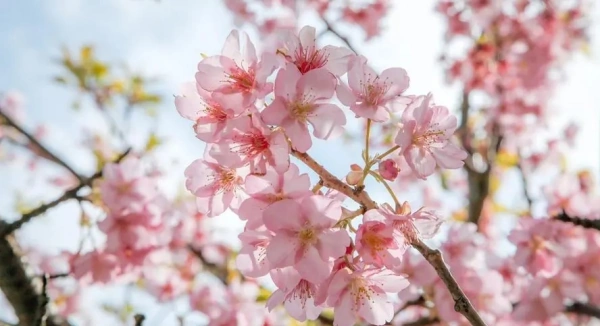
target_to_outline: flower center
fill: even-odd
[[[313,297],[313,291],[310,283],[306,280],[302,279],[290,294],[288,295],[287,300],[291,302],[292,300],[299,299],[301,304],[302,309],[305,309],[307,300]]]
[[[253,133],[251,134],[237,135],[233,137],[233,141],[237,144],[230,149],[235,153],[242,154],[250,158],[254,158],[269,148],[269,143],[267,139],[263,134],[259,133]]]
[[[294,117],[299,121],[302,122],[306,122],[308,114],[310,114],[314,108],[312,104],[304,101],[297,101],[290,104],[291,114]]]
[[[366,283],[364,279],[360,278],[354,278],[350,283],[350,294],[354,297],[354,306],[360,306],[364,304],[364,301],[370,301],[373,293],[371,287]]]
[[[206,116],[220,122],[225,121],[227,118],[227,114],[220,105],[213,104],[205,106],[203,110],[202,108],[201,110]]]
[[[255,74],[254,69],[251,68],[247,71],[237,66],[231,70],[227,76],[228,80],[226,81],[230,84],[234,91],[243,92],[249,92],[253,90],[255,83]]]
[[[385,249],[387,240],[383,238],[374,232],[368,232],[363,236],[363,241],[370,247],[372,252],[374,253],[382,250]]]
[[[532,251],[536,252],[537,251],[542,250],[546,248],[546,242],[542,237],[535,235],[537,236],[533,236],[530,246],[531,246]]]
[[[303,245],[309,245],[314,244],[317,240],[317,235],[314,229],[309,227],[310,228],[305,228],[300,231],[298,235],[298,236],[300,240]]]
[[[435,143],[442,143],[444,140],[443,135],[444,137],[444,131],[436,128],[439,127],[439,123],[434,123],[436,124],[432,124],[426,132],[420,135],[413,138],[413,143],[423,145],[431,145]]]
[[[235,185],[237,177],[235,170],[226,169],[222,169],[219,173],[218,178],[218,182],[219,190],[222,191],[227,192],[232,191],[235,187]]]
[[[296,50],[294,63],[302,74],[315,69],[322,68],[328,61],[328,54],[321,50],[318,50],[314,47],[300,47]]]

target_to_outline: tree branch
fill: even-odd
[[[326,18],[322,17],[322,20],[325,24],[327,29],[325,29],[333,34],[344,43],[345,43],[347,47],[355,53],[358,53],[354,46],[351,43],[348,38],[337,31],[333,26]]]
[[[428,317],[423,317],[416,320],[415,321],[402,324],[404,326],[423,326],[430,325],[436,323],[440,321],[439,319],[440,318],[427,316]]]
[[[50,202],[41,205],[29,212],[24,214],[17,220],[9,224],[5,224],[4,227],[0,227],[0,237],[4,237],[18,229],[23,225],[35,217],[46,212],[48,210],[67,200],[74,198],[77,198],[77,194],[79,190],[87,186],[91,186],[93,181],[101,177],[102,175],[102,170],[98,171],[90,177],[84,180],[76,186],[66,191],[58,198]],[[113,162],[117,163],[127,156],[131,149],[128,149]]]
[[[563,211],[562,213],[554,217],[556,220],[564,222],[573,224],[585,228],[594,229],[600,231],[600,219],[598,219],[594,220],[585,218],[577,217],[573,217],[568,215]]]
[[[28,276],[25,268],[21,260],[21,255],[15,240],[11,235],[7,237],[0,237],[0,278],[0,288],[13,308],[19,320],[19,325],[38,325],[38,312],[46,299],[35,287],[32,279]],[[46,320],[46,326],[68,326],[71,324],[57,316],[49,316]],[[0,220],[0,227],[7,223]]]
[[[197,249],[191,245],[188,245],[188,249],[200,260],[205,270],[209,272],[219,279],[225,286],[229,283],[226,270],[213,263],[208,262],[202,254],[201,250]]]
[[[567,312],[594,317],[600,319],[600,308],[595,306],[590,305],[583,303],[576,302],[566,308],[566,312]]]
[[[434,268],[440,278],[444,283],[450,292],[455,303],[454,310],[461,314],[474,326],[482,326],[486,325],[472,305],[454,278],[444,262],[440,251],[429,248],[425,243],[417,239],[412,244]],[[371,199],[366,191],[353,189],[349,186],[333,175],[306,153],[301,153],[292,149],[292,155],[304,163],[319,175],[323,180],[324,186],[334,189],[344,194],[363,206],[368,210],[378,208],[378,205]]]
[[[43,145],[31,134],[25,130],[1,110],[0,111],[0,118],[2,118],[8,126],[12,127],[27,138],[31,144],[32,144],[42,152],[45,156],[45,157],[66,169],[82,183],[85,181],[74,169],[63,160],[58,157],[49,150]]]

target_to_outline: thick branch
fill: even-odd
[[[344,43],[345,43],[347,47],[351,50],[356,53],[358,53],[347,37],[340,34],[326,18],[322,17],[322,19],[326,26],[327,30],[333,34]]]
[[[33,280],[29,277],[21,260],[17,244],[11,236],[6,237],[0,237],[0,278],[0,288],[11,305],[12,305],[19,320],[19,325],[37,325],[38,316],[38,312],[45,302],[48,299],[38,291],[34,285]],[[46,320],[46,326],[69,326],[68,322],[56,316],[49,316]],[[3,226],[6,222],[0,221],[0,226]]]
[[[600,308],[595,306],[590,305],[583,303],[576,302],[566,308],[566,311],[569,312],[587,316],[594,317],[600,319]]]
[[[29,212],[24,214],[17,220],[0,228],[0,237],[3,237],[15,231],[35,217],[44,213],[48,210],[67,200],[74,198],[77,198],[77,194],[79,190],[87,186],[91,186],[93,181],[101,177],[102,175],[102,169],[90,177],[84,180],[73,188],[68,190],[55,200],[41,205]],[[115,160],[116,163],[120,162],[129,152],[131,150],[127,150]]]
[[[472,305],[454,278],[443,260],[439,250],[434,250],[430,248],[420,240],[416,240],[412,244],[434,268],[442,281],[443,281],[453,297],[455,303],[454,307],[456,311],[463,315],[472,325],[479,326],[486,325]],[[293,150],[292,155],[300,160],[318,174],[322,179],[325,186],[339,191],[365,207],[368,210],[377,208],[379,206],[369,196],[367,192],[362,190],[356,190],[352,188],[333,175],[306,153],[301,153],[297,151]]]
[[[594,229],[600,231],[600,219],[598,219],[594,220],[585,218],[570,216],[566,214],[567,213],[563,211],[562,213],[554,217],[556,220],[564,222],[573,224],[585,228]]]
[[[25,130],[7,115],[0,110],[0,118],[2,118],[8,126],[12,127],[28,139],[30,143],[34,145],[37,148],[43,153],[45,157],[63,167],[66,169],[82,183],[84,182],[84,179],[69,165],[64,161],[58,157],[49,150],[43,145],[31,134]]]

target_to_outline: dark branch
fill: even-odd
[[[590,305],[583,303],[576,302],[566,308],[566,312],[567,312],[594,317],[600,319],[600,309],[599,307]]]
[[[339,33],[327,19],[323,17],[322,19],[325,24],[327,29],[326,30],[330,32],[336,36],[339,39],[346,44],[347,47],[355,53],[358,53],[354,46],[351,43],[347,37]]]
[[[598,219],[594,220],[585,218],[570,216],[563,211],[563,212],[558,215],[554,217],[554,219],[567,223],[569,223],[586,228],[593,229],[600,231],[600,219]]]
[[[137,314],[134,316],[135,326],[142,326],[145,319],[145,316],[141,314]]]
[[[416,320],[412,322],[402,324],[404,325],[402,326],[421,326],[430,325],[436,323],[438,323],[440,320],[436,317],[432,317],[426,316],[428,317],[423,317]]]
[[[82,183],[85,181],[74,169],[63,160],[58,157],[49,150],[43,145],[31,134],[25,130],[7,115],[0,110],[0,118],[2,118],[8,126],[12,127],[28,139],[31,144],[41,151],[45,155],[42,157],[45,157],[66,169]]]
[[[86,179],[75,187],[68,190],[55,200],[41,205],[29,212],[24,214],[17,220],[0,228],[0,237],[4,237],[18,229],[23,225],[35,217],[44,213],[48,210],[69,199],[78,198],[77,194],[79,190],[87,186],[91,186],[93,181],[101,177],[102,175],[102,169],[90,177]],[[129,148],[115,160],[115,164],[119,162],[130,152]]]
[[[196,248],[191,245],[188,245],[188,249],[200,260],[205,270],[211,273],[221,281],[225,285],[229,284],[228,283],[227,271],[223,268],[213,263],[208,262],[205,258],[200,250]]]

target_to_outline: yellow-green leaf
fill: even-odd
[[[146,143],[145,149],[148,153],[149,152],[151,151],[162,144],[162,141],[156,134],[152,133],[148,139]]]

